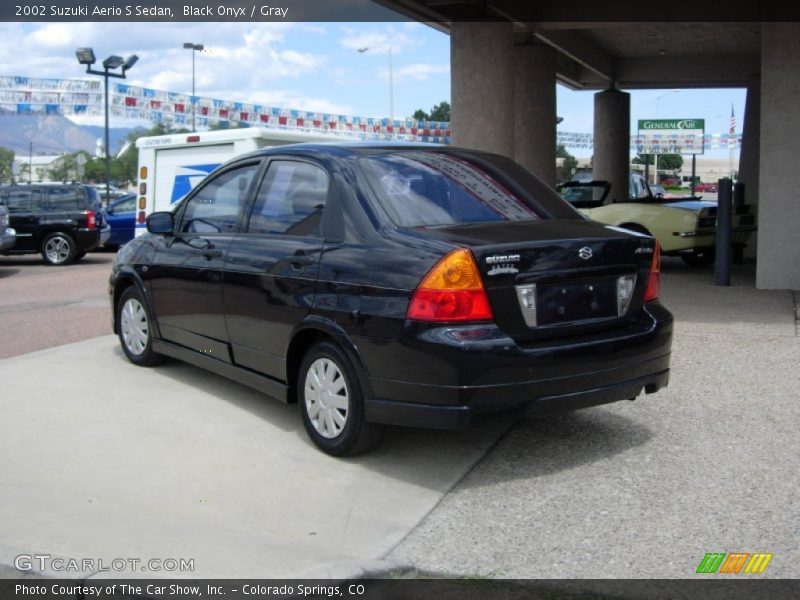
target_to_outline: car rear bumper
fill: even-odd
[[[95,228],[93,229],[77,229],[75,232],[76,241],[80,252],[83,252],[95,249],[100,243],[100,230]]]
[[[672,315],[655,302],[646,309],[640,321],[627,327],[581,339],[543,341],[520,346],[506,336],[490,334],[488,325],[485,338],[480,340],[479,330],[473,329],[468,343],[453,336],[454,328],[437,328],[410,340],[372,346],[363,354],[371,391],[366,402],[366,418],[372,422],[433,428],[465,428],[474,415],[508,409],[525,408],[541,416],[637,397],[642,390],[652,393],[668,384],[672,330]]]

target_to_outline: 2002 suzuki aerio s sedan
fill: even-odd
[[[376,444],[383,424],[436,428],[465,428],[474,414],[523,406],[534,414],[550,414],[634,397],[668,385],[673,316],[659,303],[660,253],[654,238],[587,220],[541,181],[508,158],[470,150],[418,145],[304,144],[263,149],[234,159],[216,170],[169,212],[154,212],[147,217],[148,232],[122,247],[109,280],[115,331],[130,362],[150,366],[169,355],[249,385],[285,402],[298,402],[305,428],[316,446],[332,455],[353,455]]]

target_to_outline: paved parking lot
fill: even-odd
[[[39,255],[23,256],[0,256],[0,358],[5,358],[41,349],[96,337],[110,332],[110,310],[107,293],[108,279],[115,254],[108,252],[91,252],[77,263],[63,267],[46,266]]]
[[[195,558],[195,576],[342,576],[402,566],[449,574],[512,577],[691,577],[705,552],[774,552],[766,577],[800,576],[798,443],[799,347],[791,293],[758,291],[751,287],[752,268],[737,268],[731,288],[714,288],[711,269],[689,270],[678,261],[666,260],[663,297],[677,318],[670,388],[653,396],[532,423],[494,418],[467,432],[448,433],[393,429],[377,453],[350,461],[335,460],[316,451],[304,437],[296,407],[277,404],[240,385],[180,363],[145,370],[126,363],[111,335],[0,360],[0,457],[0,564],[9,565],[18,553],[45,552],[64,557]],[[0,286],[0,326],[21,328],[12,343],[4,336],[4,356],[109,332],[104,284],[113,255],[92,254],[85,263],[62,270],[0,258]]]
[[[692,577],[705,552],[770,552],[774,554],[765,576],[797,579],[800,572],[800,473],[798,469],[800,406],[800,339],[796,335],[792,293],[759,291],[749,287],[751,268],[738,268],[731,288],[712,287],[713,269],[690,270],[677,261],[665,260],[663,299],[677,316],[670,386],[658,394],[514,427],[493,450],[387,558],[395,564],[458,575],[488,575],[517,578],[680,578]]]

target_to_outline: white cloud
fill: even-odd
[[[342,30],[344,34],[339,40],[340,46],[347,49],[356,50],[363,48],[371,48],[377,53],[391,47],[393,54],[402,53],[405,49],[422,44],[419,38],[404,31],[399,31],[393,26],[388,26],[382,30],[374,29],[363,31],[353,27],[343,26]]]
[[[395,69],[393,74],[395,83],[410,80],[421,81],[430,79],[432,77],[442,77],[450,73],[450,65],[446,63],[437,64],[423,63],[417,63],[403,66]],[[388,80],[388,68],[381,72],[381,77]]]

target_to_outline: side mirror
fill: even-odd
[[[109,215],[113,215],[114,213],[114,208],[110,206],[108,208],[107,206],[106,213]]]
[[[148,232],[160,235],[171,235],[174,231],[174,217],[172,213],[163,211],[161,212],[155,212],[147,216],[146,221],[146,225]]]

